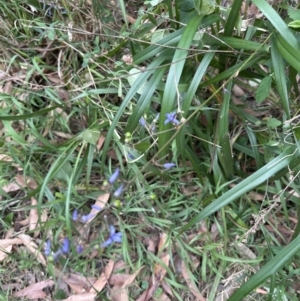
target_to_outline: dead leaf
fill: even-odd
[[[34,208],[31,208],[29,215],[29,221],[30,219],[29,226],[29,230],[34,230],[36,228],[38,221],[37,200],[33,197],[31,197],[31,206]],[[38,236],[40,231],[35,231],[38,232],[37,235],[33,235],[36,237]]]
[[[101,135],[100,136],[98,140],[97,145],[96,147],[98,151],[100,151],[102,147],[102,145],[103,145],[105,140],[105,136]]]
[[[118,271],[126,269],[128,266],[124,260],[118,260],[117,263],[116,261],[113,269],[113,272],[118,272]]]
[[[14,297],[19,297],[34,298],[45,298],[46,296],[46,295],[43,297],[35,297],[43,292],[44,293],[42,290],[43,289],[46,287],[55,285],[54,284],[54,281],[49,279],[49,280],[39,282],[31,285],[25,288],[24,289],[13,294]]]
[[[71,275],[68,277],[63,277],[63,281],[68,284],[73,291],[77,294],[79,294],[86,293],[90,288],[90,286],[87,287],[85,283],[77,278],[76,278]]]
[[[127,18],[128,23],[133,24],[136,22],[136,19],[133,17],[127,14],[126,16],[126,20]]]
[[[54,131],[51,133],[53,133],[59,137],[64,138],[70,139],[74,137],[74,135],[72,134],[62,132],[58,131]]]
[[[90,286],[90,287],[96,282],[96,278],[94,277],[87,277],[80,274],[70,273],[70,277],[75,278],[73,279],[78,279],[78,281],[80,281],[86,285],[84,286]]]
[[[143,266],[141,267],[133,274],[129,276],[127,280],[126,280],[122,286],[122,288],[125,288],[131,285],[134,281],[136,277],[143,267]]]
[[[94,292],[89,292],[91,293],[86,293],[82,294],[74,295],[71,296],[66,299],[62,300],[63,301],[94,301],[97,294]]]
[[[126,289],[122,289],[122,287],[115,285],[110,291],[110,295],[111,301],[129,301],[129,299],[128,294]]]
[[[246,196],[248,196],[250,200],[257,201],[261,201],[265,199],[265,195],[252,191]]]
[[[110,195],[108,192],[97,197],[97,199],[94,205],[96,206],[94,207],[98,207],[102,209],[104,208],[106,204],[110,197]],[[90,214],[90,216],[92,216],[87,222],[86,224],[92,223],[91,222],[97,215],[97,214],[102,211],[92,208]]]
[[[15,239],[4,239],[0,240],[0,262],[2,261],[8,256],[12,249],[12,246],[16,244],[22,244],[22,240],[17,238],[13,238]]]
[[[21,174],[17,174],[15,178],[17,184],[19,184],[19,186],[23,188],[28,187],[33,190],[37,188],[38,186],[34,180],[31,177],[27,176],[26,178],[22,175]]]
[[[29,235],[23,234],[19,234],[18,237],[19,238],[21,239],[24,245],[28,250],[30,253],[34,254],[39,262],[45,266],[47,265],[47,263],[44,257],[41,252],[38,251],[38,249],[37,245],[33,242],[31,237]]]
[[[159,301],[171,301],[171,299],[164,293],[160,295],[157,299]]]
[[[118,286],[114,286],[111,290],[111,300],[114,301],[129,301],[129,297],[128,294],[127,289],[123,289],[122,287]]]
[[[161,253],[163,250],[167,245],[166,240],[167,242],[167,237],[168,237],[166,233],[162,233],[160,236],[160,240],[158,246],[158,253]]]
[[[167,271],[165,268],[158,263],[155,263],[154,270],[155,279],[157,282],[161,282],[163,279]],[[160,260],[168,267],[170,258],[170,256],[171,255],[167,254],[161,257],[160,256]]]
[[[238,252],[239,255],[243,258],[245,257],[252,260],[256,259],[258,257],[252,251],[251,249],[250,249],[244,244],[240,242],[235,242],[237,243],[233,243],[234,246]]]
[[[30,221],[30,218],[26,218],[25,220],[18,221],[15,223],[22,225],[20,226],[25,226],[29,225]]]
[[[182,263],[182,274],[185,280],[188,287],[195,297],[201,301],[206,301],[206,300],[202,295],[198,289],[195,284],[190,277],[188,271],[184,262],[183,260]]]
[[[258,288],[255,290],[256,292],[257,293],[265,295],[269,294],[269,292],[265,290]]]
[[[2,261],[8,256],[12,249],[12,245],[8,245],[10,246],[0,247],[0,262]]]
[[[164,279],[161,283],[161,285],[165,292],[169,295],[173,297],[174,296],[170,286]]]
[[[111,259],[104,269],[99,278],[94,284],[90,291],[91,292],[97,293],[102,291],[109,279],[113,270],[114,265],[114,261],[112,260]]]
[[[212,241],[216,241],[216,240],[219,235],[219,231],[218,227],[216,223],[213,223],[211,227],[210,234],[211,232],[211,237]]]
[[[15,239],[4,239],[0,240],[0,247],[3,247],[9,245],[21,244],[23,243],[21,239],[17,238],[13,238]]]
[[[15,161],[9,156],[5,154],[0,154],[0,161],[11,162]]]
[[[157,289],[159,285],[160,284],[157,283],[153,284],[145,291],[144,292],[136,301],[147,301],[151,299]]]
[[[117,286],[122,287],[122,286],[128,278],[129,276],[130,278],[130,274],[112,274],[110,278],[109,279],[109,284],[113,286]]]
[[[10,239],[10,238],[14,233],[14,228],[10,228],[6,233],[5,235],[5,239]]]
[[[20,190],[21,189],[20,185],[16,184],[18,183],[13,182],[11,183],[10,183],[2,187],[2,190],[7,193]]]
[[[7,81],[4,86],[3,91],[3,92],[7,94],[12,95],[12,91],[13,87],[12,81]]]

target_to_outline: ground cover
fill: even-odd
[[[14,0],[0,3],[1,92],[0,127],[1,146],[0,163],[0,300],[231,300],[298,300],[300,232],[299,219],[299,82],[300,60],[299,31],[300,10],[295,2],[275,1],[191,1],[79,1],[64,0],[58,1]]]

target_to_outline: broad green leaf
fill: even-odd
[[[178,0],[178,6],[179,10],[184,11],[189,11],[195,8],[194,0]]]
[[[282,122],[275,118],[270,118],[267,120],[267,124],[268,128],[273,129],[281,125],[282,123]]]
[[[129,75],[127,79],[130,86],[134,86],[133,85],[137,79],[141,74],[142,73],[141,70],[140,70],[136,68],[133,68],[129,70]],[[147,81],[144,81],[140,87],[137,91],[138,94],[142,94],[145,90],[146,84],[147,86]]]
[[[298,28],[300,28],[300,20],[295,20],[297,21],[290,22],[288,25],[289,27],[297,29]]]
[[[257,89],[255,94],[256,102],[259,103],[263,102],[268,96],[269,95],[271,86],[272,80],[271,76],[268,76],[261,80],[261,81]]]
[[[141,142],[134,145],[136,146],[134,146],[137,151],[138,149],[138,151],[143,153],[147,151],[150,148],[151,144],[151,143],[147,141],[143,141],[145,142]]]
[[[87,143],[89,143],[93,145],[96,145],[99,139],[100,135],[100,131],[96,129],[86,129],[82,134],[82,139]]]
[[[210,0],[194,0],[195,8],[197,11],[199,15],[207,15],[213,13],[215,9],[215,4]]]
[[[287,11],[290,18],[296,21],[299,21],[300,19],[300,9],[288,8],[288,10]]]

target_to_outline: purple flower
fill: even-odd
[[[51,241],[49,240],[47,240],[46,243],[44,250],[44,254],[47,256],[51,255]]]
[[[114,195],[115,197],[119,197],[121,194],[123,190],[124,186],[124,184],[121,184],[118,189],[114,192]]]
[[[69,253],[70,243],[68,238],[64,238],[62,248],[61,246],[61,251],[63,254],[67,254]]]
[[[172,112],[170,113],[166,113],[165,115],[167,119],[166,119],[164,123],[165,125],[169,123],[172,123],[177,125],[180,124],[180,121],[176,119],[176,112]]]
[[[134,155],[133,155],[130,153],[128,153],[128,158],[132,160],[135,159]]]
[[[165,167],[163,168],[167,169],[167,170],[172,168],[176,166],[176,164],[174,163],[166,163],[162,165]]]
[[[89,221],[89,220],[95,216],[95,214],[90,214],[92,213],[85,215],[84,214],[81,218],[82,223],[85,223]]]
[[[110,245],[115,242],[120,243],[122,242],[122,234],[123,233],[119,232],[116,233],[114,226],[110,225],[112,226],[109,226],[110,230],[110,234],[108,239],[100,246],[103,248],[104,248]]]
[[[76,248],[76,252],[79,254],[81,254],[83,251],[83,246],[79,244]]]
[[[72,216],[72,220],[75,221],[79,220],[78,219],[78,211],[76,208],[73,212]]]
[[[141,117],[139,121],[140,125],[143,127],[147,126],[146,125],[146,119],[145,121],[144,117]]]
[[[62,251],[61,247],[58,251],[53,254],[53,260],[55,261],[59,260],[57,259],[63,254]]]
[[[92,209],[99,211],[103,210],[102,209],[100,206],[96,205],[92,205],[92,207],[91,205]]]
[[[117,179],[119,175],[120,171],[120,170],[121,169],[117,168],[114,173],[110,176],[109,180],[108,180],[110,184],[113,184]]]

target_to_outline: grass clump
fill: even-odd
[[[1,144],[0,261],[6,269],[1,275],[1,298],[13,298],[71,300],[74,294],[77,298],[115,300],[297,300],[297,284],[299,239],[298,206],[299,191],[298,108],[299,87],[298,80],[300,50],[297,31],[298,8],[285,1],[271,2],[254,0],[251,4],[238,0],[227,5],[220,1],[122,1],[107,3],[103,1],[15,1],[0,4],[2,15],[0,45],[2,54],[0,74],[1,86]]]

